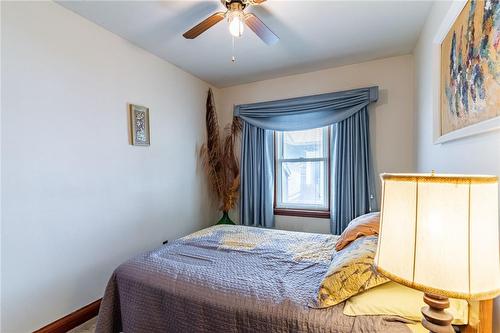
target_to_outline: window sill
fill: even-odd
[[[309,210],[289,209],[279,208],[275,208],[274,211],[274,215],[291,216],[299,217],[318,218],[329,219],[330,217],[330,213],[329,211]]]

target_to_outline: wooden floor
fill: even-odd
[[[97,317],[94,317],[94,318],[79,326],[67,332],[70,333],[94,333],[97,319]]]

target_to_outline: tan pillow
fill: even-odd
[[[360,237],[364,236],[377,235],[379,231],[380,212],[367,213],[369,214],[362,215],[356,218],[350,222],[345,230],[341,234],[339,239],[336,244],[336,250],[339,251],[343,249],[353,241]]]
[[[312,307],[321,308],[332,306],[337,304],[359,293],[389,281],[388,279],[379,274],[373,266],[374,257],[376,252],[378,236],[367,236],[356,239],[351,245],[341,252],[335,252],[328,270],[325,275],[318,290],[317,299],[311,305]]]

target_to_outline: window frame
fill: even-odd
[[[277,203],[278,201],[278,182],[279,148],[277,138],[277,131],[273,131],[274,157],[274,169],[275,173],[274,182],[274,203],[273,205],[274,215],[302,217],[319,218],[330,218],[331,204],[331,132],[331,126],[327,126],[326,130],[327,134],[326,157],[321,159],[326,159],[326,178],[327,176],[326,187],[327,204],[326,208],[317,209],[305,208],[298,208],[278,207]],[[304,159],[306,162],[308,159]]]

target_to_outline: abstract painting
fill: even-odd
[[[150,137],[149,114],[149,109],[143,106],[131,104],[129,105],[131,132],[131,141],[132,145],[146,146],[150,145]]]
[[[487,0],[473,1],[469,0],[445,37],[441,45],[441,135],[490,119],[500,116],[500,9],[499,0]]]

